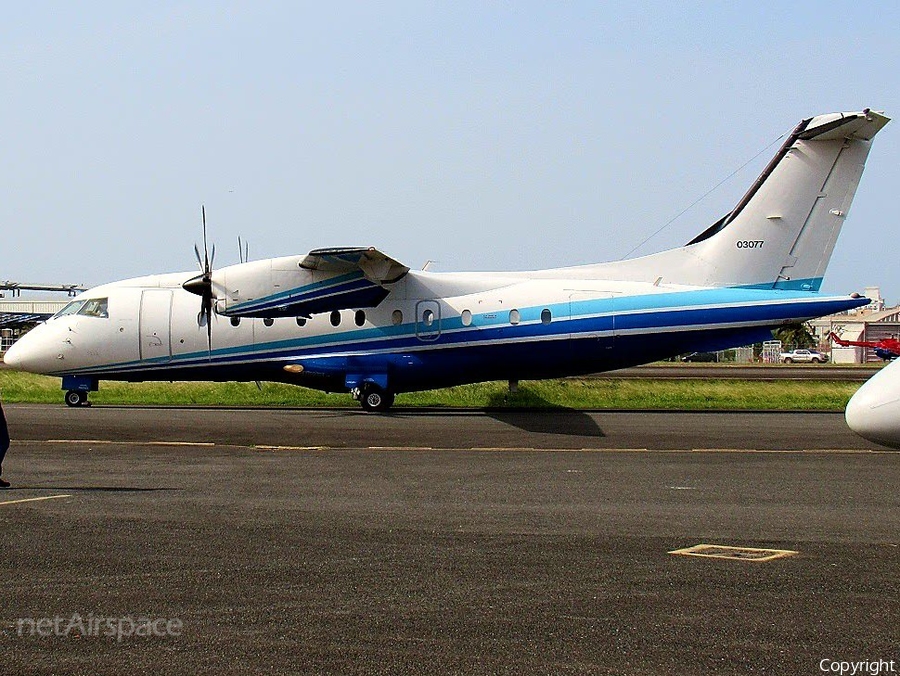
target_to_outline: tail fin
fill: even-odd
[[[858,185],[873,138],[890,120],[883,115],[867,109],[857,113],[833,113],[804,120],[798,125],[773,159],[734,209],[726,216],[683,247],[636,259],[598,266],[624,278],[708,286],[733,286],[817,291]]]

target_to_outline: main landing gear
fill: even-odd
[[[65,395],[65,403],[70,407],[89,406],[91,405],[88,399],[88,392],[81,390],[68,390]]]
[[[365,383],[360,389],[353,392],[354,395],[360,403],[363,409],[368,412],[383,412],[389,409],[393,405],[395,397],[392,392],[383,389],[372,383]]]

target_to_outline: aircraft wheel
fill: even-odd
[[[360,401],[363,409],[369,412],[380,412],[385,411],[390,408],[394,401],[394,396],[391,392],[382,390],[374,386],[369,386],[363,392]]]
[[[76,407],[85,405],[87,401],[88,397],[86,392],[78,390],[70,390],[66,392],[65,399],[66,404],[71,407]]]

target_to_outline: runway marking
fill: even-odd
[[[284,451],[313,451],[330,450],[330,447],[324,446],[299,446],[277,445],[254,445],[249,447],[255,450]]]
[[[371,446],[366,448],[367,450],[384,451],[427,451],[436,450],[432,447],[416,446]]]
[[[799,551],[721,545],[699,544],[691,547],[670,551],[669,554],[707,558],[760,562],[766,562],[799,554]]]
[[[156,440],[138,441],[91,440],[79,439],[50,439],[43,442],[50,444],[80,444],[103,445],[136,446],[189,446],[212,447],[217,445],[213,442],[185,441],[160,441]]]
[[[61,494],[59,495],[45,496],[39,497],[20,499],[1,502],[0,501],[0,505],[7,505],[25,503],[30,502],[41,501],[64,498],[68,498],[73,496],[66,494]]]

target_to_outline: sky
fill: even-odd
[[[777,149],[779,137],[806,116],[867,107],[899,116],[900,3],[731,3],[465,2],[162,2],[15,3],[5,8],[0,30],[0,158],[0,280],[47,284],[98,284],[139,275],[196,269],[193,247],[201,238],[200,211],[204,204],[217,267],[238,262],[238,235],[249,242],[251,259],[297,254],[328,246],[375,246],[415,269],[432,260],[431,271],[524,270],[614,260],[682,245],[730,210]],[[900,221],[889,204],[900,183],[900,122],[880,132],[821,290],[844,294],[876,284],[890,303],[900,302]]]

